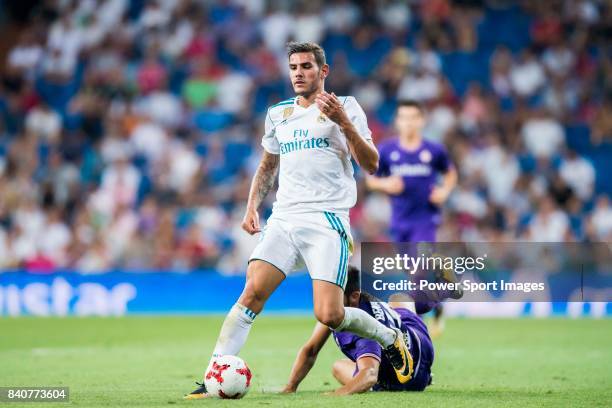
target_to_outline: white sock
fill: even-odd
[[[240,304],[236,303],[231,309],[225,319],[222,327],[215,347],[213,352],[213,356],[226,355],[238,355],[246,341],[253,322],[256,316],[256,314],[248,308]]]
[[[392,329],[387,327],[363,310],[358,308],[350,307],[344,307],[345,312],[344,319],[340,325],[333,330],[338,331],[348,331],[358,335],[358,336],[375,340],[385,348],[394,343],[396,336],[396,332]]]

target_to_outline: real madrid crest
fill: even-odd
[[[324,123],[326,121],[327,117],[325,114],[322,113],[318,116],[317,121],[319,123]]]
[[[283,110],[283,119],[287,119],[293,113],[294,109],[293,107],[288,107]]]

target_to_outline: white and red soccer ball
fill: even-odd
[[[240,399],[246,395],[250,387],[252,375],[250,370],[244,361],[240,357],[229,355],[225,355],[214,358],[205,374],[204,381],[207,391],[211,396],[226,399]]]

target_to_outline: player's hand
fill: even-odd
[[[370,190],[378,190],[379,179],[378,177],[366,174],[365,177],[365,183],[366,187]]]
[[[337,124],[341,126],[346,123],[349,122],[348,117],[341,102],[335,94],[334,92],[330,94],[324,91],[323,91],[316,96],[315,101],[320,111],[324,114],[331,120]]]
[[[443,204],[446,200],[448,198],[449,192],[445,189],[441,187],[435,186],[432,190],[432,191],[429,197],[429,201],[434,204],[439,205]]]
[[[294,393],[297,391],[296,388],[289,385],[287,385],[278,393],[283,394],[289,394]]]
[[[390,176],[385,179],[387,193],[392,195],[396,195],[400,194],[404,191],[405,187],[402,177],[398,176]]]
[[[343,389],[345,387],[343,387],[333,391],[329,391],[324,393],[325,396],[341,396],[350,395],[350,392],[347,391]]]
[[[382,178],[368,175],[366,175],[365,179],[366,185],[370,190],[374,190],[381,191],[387,194],[396,195],[400,194],[404,191],[405,187],[402,177],[398,176],[391,176]]]
[[[260,226],[259,219],[259,215],[256,209],[247,209],[246,213],[243,219],[242,226],[243,230],[252,235],[261,231]]]

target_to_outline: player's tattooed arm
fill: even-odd
[[[316,100],[319,109],[340,127],[346,138],[352,156],[363,169],[372,174],[377,171],[379,158],[378,151],[372,142],[367,140],[360,136],[344,109],[343,105],[335,94],[324,91],[317,95]]]
[[[274,185],[278,171],[281,156],[264,151],[261,161],[251,184],[246,213],[243,220],[242,228],[251,235],[260,232],[259,216],[257,210],[267,195]]]
[[[249,202],[253,208],[257,209],[265,198],[274,185],[278,172],[280,160],[280,156],[277,154],[272,154],[264,151],[262,159],[254,177],[249,197]]]

